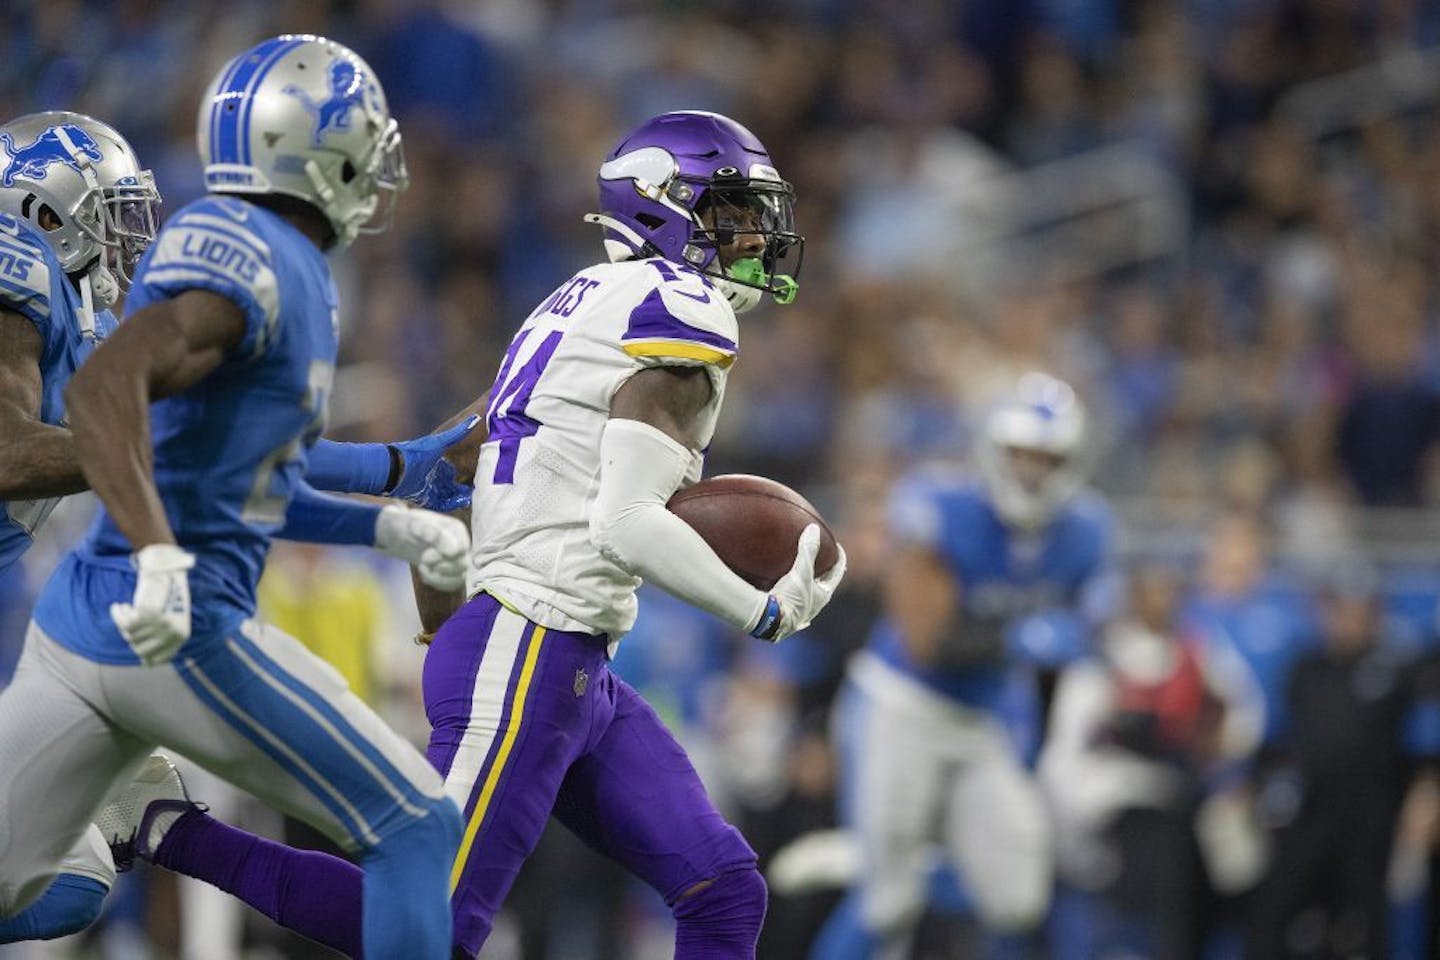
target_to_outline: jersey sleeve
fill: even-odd
[[[649,265],[656,268],[656,282],[630,314],[620,343],[624,352],[644,365],[710,365],[725,371],[735,361],[738,351],[738,331],[734,313],[717,290],[696,273],[679,271],[659,261],[651,261]]]
[[[246,219],[243,206],[225,206],[211,199],[189,206],[164,228],[137,275],[128,311],[152,302],[172,298],[190,289],[208,290],[230,299],[244,312],[247,330],[236,352],[240,356],[260,356],[273,339],[279,312],[279,292],[270,246]]]
[[[0,213],[0,308],[20,314],[35,324],[47,341],[51,325],[53,279],[49,249],[47,245],[14,217]]]
[[[892,490],[887,508],[887,527],[893,542],[909,546],[930,548],[939,551],[944,542],[945,512],[934,484],[923,478],[912,475],[901,479]]]

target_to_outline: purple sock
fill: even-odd
[[[358,959],[362,955],[363,872],[360,868],[340,858],[314,851],[298,850],[227,825],[196,809],[184,813],[169,829],[151,861],[173,871],[205,881],[247,903],[276,922],[311,939]]]

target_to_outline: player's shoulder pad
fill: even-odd
[[[738,328],[734,312],[718,289],[703,275],[660,258],[629,263],[637,281],[638,303],[632,308],[621,341],[622,348],[630,356],[653,362],[713,365],[725,370],[733,363],[738,353]]]
[[[279,313],[279,289],[274,267],[274,255],[256,208],[237,198],[208,196],[188,204],[164,225],[136,282],[171,297],[188,288],[208,289],[232,300],[246,312],[249,331],[245,340],[259,354],[272,333]]]
[[[1107,541],[1112,537],[1116,522],[1114,510],[1107,500],[1097,492],[1089,488],[1083,488],[1066,504],[1065,512],[1072,522],[1101,540]]]
[[[1116,518],[1112,508],[1104,498],[1094,491],[1087,488],[1080,491],[1066,503],[1054,522],[1061,524],[1058,535],[1071,555],[1092,564],[1104,564],[1116,545]]]
[[[25,316],[41,327],[49,321],[52,310],[51,296],[53,278],[59,275],[60,267],[51,247],[32,227],[20,219],[5,213],[0,213],[0,307]]]
[[[948,463],[929,463],[913,469],[901,477],[892,488],[888,506],[888,525],[891,535],[899,541],[928,546],[936,546],[942,542],[947,523],[954,513],[955,505],[967,495],[969,481],[965,473],[956,465]]]

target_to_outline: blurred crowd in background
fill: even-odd
[[[1364,874],[1393,901],[1392,956],[1424,956],[1440,799],[1423,772],[1435,720],[1400,703],[1357,695],[1352,714],[1301,706],[1300,663],[1365,661],[1386,697],[1425,699],[1440,588],[1440,38],[1440,5],[1422,0],[380,0],[198,4],[169,0],[11,0],[0,46],[0,117],[59,107],[102,117],[129,137],[173,212],[202,188],[193,132],[199,93],[223,61],[267,34],[316,31],[348,43],[377,69],[402,128],[412,182],[393,229],[336,259],[343,341],[329,436],[380,441],[420,434],[487,389],[512,330],[560,281],[602,256],[598,232],[579,218],[593,209],[596,167],[621,133],[652,114],[681,107],[720,110],[750,126],[797,189],[806,253],[797,303],[744,317],[741,350],[707,472],[756,472],[798,487],[820,505],[849,551],[851,572],[833,606],[809,633],[775,649],[737,637],[677,602],[650,592],[616,666],[674,725],[717,797],[767,863],[790,840],[837,823],[829,715],[847,654],[861,646],[881,604],[887,488],[907,468],[930,459],[963,459],[980,414],[1026,370],[1042,369],[1071,382],[1090,410],[1093,483],[1116,502],[1122,530],[1117,563],[1134,587],[1123,628],[1237,650],[1268,718],[1255,755],[1283,753],[1306,722],[1353,732],[1339,769],[1386,794],[1377,835],[1400,831],[1393,858]],[[277,547],[263,598],[268,616],[327,656],[399,727],[423,735],[405,570],[340,553]],[[486,956],[535,959],[669,956],[663,905],[561,836],[546,838]],[[179,956],[215,959],[243,956],[319,956],[313,948],[140,873],[101,930],[63,948],[9,947],[0,956]],[[1064,883],[1110,907],[1223,945],[1232,901],[1264,883],[1265,863],[1207,864],[1219,907],[1199,918],[1156,891],[1203,882],[1180,856],[1149,856],[1148,874],[1100,869],[1082,853],[1060,863]],[[78,498],[0,589],[0,665],[14,666],[31,595],[88,509]],[[804,957],[838,890],[775,891],[762,957]],[[1183,774],[1185,800],[1118,794],[1081,814],[1114,826],[1138,806],[1187,817],[1217,764],[1180,748],[1162,764]],[[926,956],[968,956],[962,892],[938,903],[918,949]],[[1251,781],[1253,807],[1281,829],[1285,778]],[[263,815],[197,781],[193,793],[263,826]]]

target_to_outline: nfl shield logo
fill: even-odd
[[[573,686],[574,695],[578,698],[584,695],[588,685],[588,674],[582,669],[577,669],[574,677]]]

